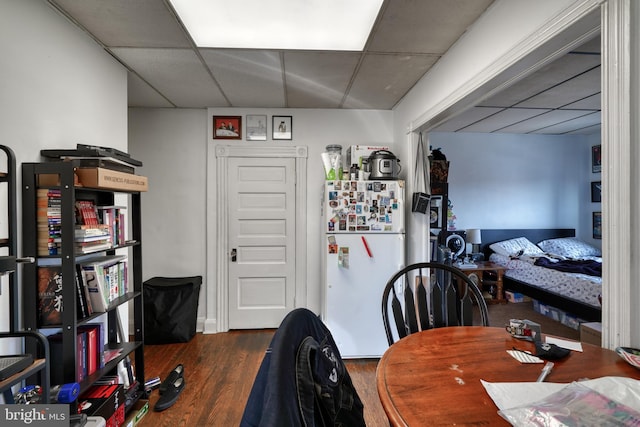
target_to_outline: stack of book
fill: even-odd
[[[60,190],[43,188],[37,190],[37,223],[38,255],[42,256],[59,254],[61,249],[61,194]]]
[[[100,224],[96,225],[77,225],[75,231],[75,250],[77,254],[83,254],[110,249],[113,245],[112,238],[110,231],[109,226],[105,224]]]
[[[75,204],[76,214],[76,225],[74,238],[75,244],[75,252],[78,254],[85,254],[109,249],[113,247],[113,241],[109,225],[101,223],[95,203],[91,200],[77,200]]]

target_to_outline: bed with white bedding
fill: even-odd
[[[543,303],[556,307],[584,320],[597,321],[601,319],[601,255],[599,250],[575,238],[575,231],[571,229],[523,229],[519,230],[482,230],[483,251],[486,258],[507,268],[504,278],[504,288],[529,296]],[[535,265],[548,263],[552,268]],[[567,271],[560,271],[554,268],[560,268]]]

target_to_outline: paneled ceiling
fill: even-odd
[[[190,108],[223,107],[276,108],[392,109],[401,99],[491,4],[493,0],[385,0],[363,51],[357,52],[197,48],[167,0],[47,0],[51,5],[92,38],[128,69],[129,107]],[[600,113],[600,70],[599,39],[579,49],[508,89],[459,115],[437,129],[443,131],[534,133],[599,133]]]
[[[594,134],[600,132],[601,114],[601,80],[600,37],[597,37],[506,89],[476,105],[438,127],[433,131],[458,132],[477,132],[486,133],[497,132],[522,134],[526,133],[541,134]]]

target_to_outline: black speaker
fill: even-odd
[[[463,259],[466,254],[466,231],[462,230],[447,230],[443,231],[439,234],[440,244],[448,248],[451,252],[453,259]]]

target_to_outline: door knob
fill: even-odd
[[[237,252],[236,248],[233,248],[231,251],[231,260],[232,262],[236,262],[237,258]]]

